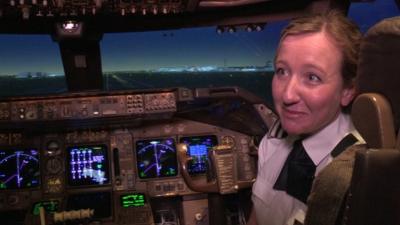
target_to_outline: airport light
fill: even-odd
[[[222,34],[224,32],[224,28],[220,26],[219,25],[216,29],[216,33],[218,34]]]

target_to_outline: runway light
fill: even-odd
[[[247,32],[251,32],[254,31],[254,26],[252,25],[248,25],[247,27],[246,25],[246,30]]]
[[[224,28],[219,26],[216,28],[217,35],[218,34],[222,34],[224,32]]]
[[[258,32],[263,30],[265,25],[263,24],[259,24],[255,25],[255,30],[258,31]]]

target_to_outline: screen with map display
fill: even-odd
[[[145,179],[150,178],[169,177],[177,175],[177,156],[176,151],[175,142],[173,138],[164,138],[160,139],[140,140],[136,141],[136,153],[138,174],[139,178]]]
[[[30,148],[26,148],[24,149],[0,149],[0,189],[13,189],[32,188],[40,186],[40,167],[39,154],[38,150]]]

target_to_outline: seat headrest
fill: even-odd
[[[392,107],[394,117],[395,129],[398,131],[400,119],[400,16],[383,20],[372,27],[366,33],[361,45],[358,72],[358,78],[357,83],[360,93],[378,93],[384,96],[389,102]]]
[[[395,140],[396,139],[395,134],[393,118],[391,106],[384,96],[376,93],[365,93],[358,96],[355,100],[353,104],[352,111],[352,119],[355,126],[366,142],[369,148],[394,148],[396,143]]]

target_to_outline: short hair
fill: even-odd
[[[286,37],[290,35],[319,32],[325,32],[337,43],[335,43],[340,49],[343,55],[341,71],[344,85],[353,85],[357,75],[357,68],[360,44],[361,43],[362,35],[357,25],[350,20],[341,12],[336,10],[332,10],[325,14],[315,14],[308,16],[294,19],[282,30],[280,42]]]

